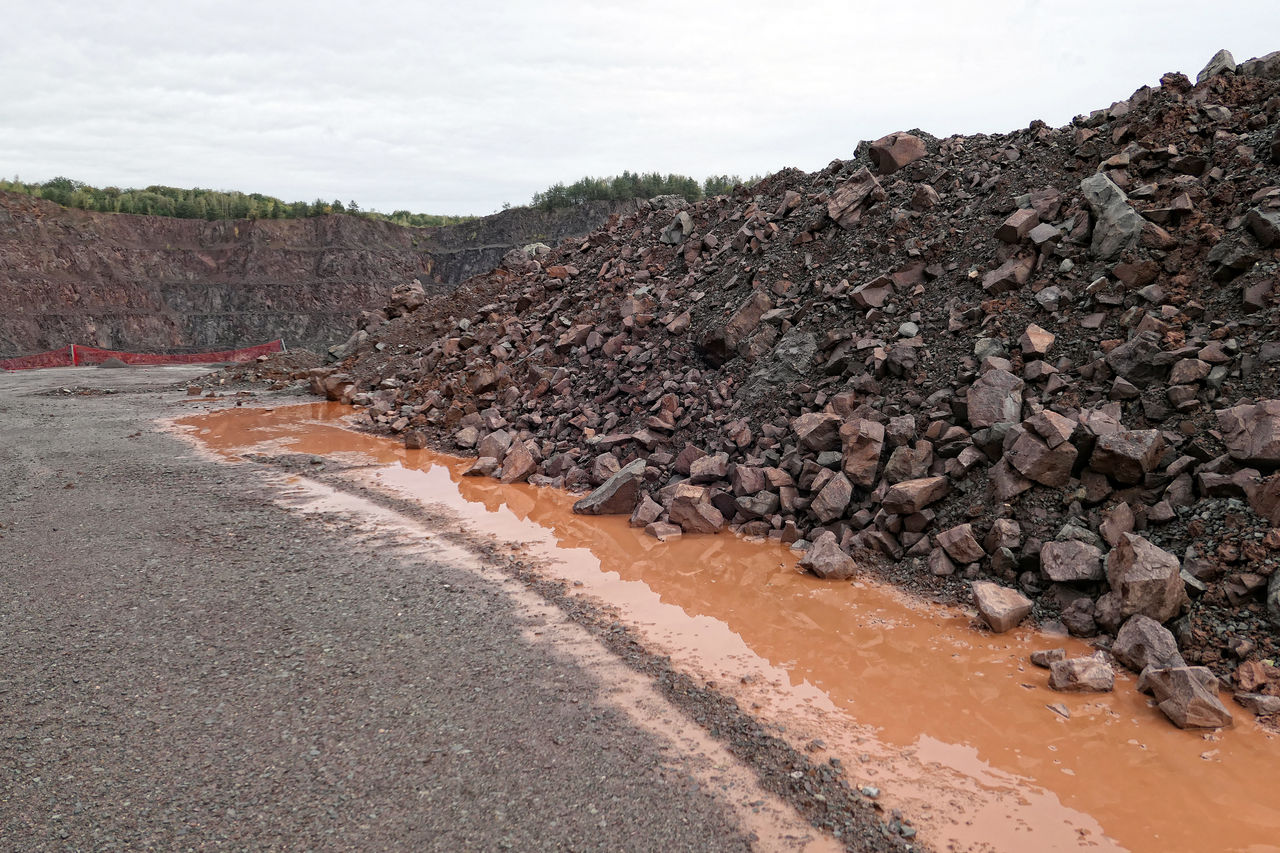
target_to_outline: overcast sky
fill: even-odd
[[[505,202],[520,204],[551,183],[625,170],[748,175],[794,166],[811,171],[850,154],[860,140],[915,126],[935,134],[1009,131],[1040,117],[1054,126],[1120,99],[1174,69],[1193,77],[1215,51],[1226,46],[1239,62],[1280,48],[1280,0],[1121,2],[1011,0],[874,2],[510,2],[309,2],[171,0],[121,3],[6,0],[4,48],[0,50],[0,175],[32,181],[64,175],[102,186],[174,185],[263,192],[289,200],[340,199],[387,211],[489,214]]]

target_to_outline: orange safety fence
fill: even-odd
[[[218,362],[241,362],[253,360],[261,355],[285,351],[284,340],[276,340],[271,342],[241,349],[195,353],[150,354],[115,351],[79,345],[70,345],[57,350],[9,359],[0,359],[0,369],[14,370],[99,364],[113,357],[127,364],[144,365],[198,364]]]

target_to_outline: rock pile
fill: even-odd
[[[316,391],[365,406],[372,425],[453,451],[478,454],[477,473],[588,492],[578,511],[623,514],[656,536],[727,530],[808,548],[803,565],[823,577],[844,578],[860,567],[921,588],[977,599],[993,629],[1005,630],[1031,610],[1082,637],[1111,637],[1137,619],[1171,626],[1180,663],[1150,671],[1146,682],[1173,719],[1196,725],[1215,718],[1206,685],[1217,673],[1249,696],[1280,697],[1275,623],[1280,616],[1280,412],[1280,293],[1280,53],[1238,65],[1219,58],[1196,85],[1178,73],[1057,130],[1037,121],[1016,133],[937,139],[918,131],[892,134],[811,175],[787,169],[754,186],[678,209],[648,203],[583,239],[567,241],[535,260],[518,251],[449,298],[369,323],[342,369],[314,377]],[[1065,661],[1054,678],[1092,690],[1108,681],[1102,664]]]

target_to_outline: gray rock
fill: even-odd
[[[995,633],[1003,633],[1015,627],[1031,612],[1033,602],[1017,591],[989,581],[979,581],[974,583],[972,588],[976,606],[982,618]]]
[[[645,460],[639,459],[621,469],[596,489],[573,505],[573,513],[593,515],[614,514],[631,514],[636,506],[644,480],[646,465]]]
[[[1091,255],[1102,260],[1111,260],[1136,244],[1140,238],[1144,225],[1144,219],[1130,206],[1127,195],[1104,173],[1100,172],[1081,181],[1080,188],[1095,218],[1093,237],[1090,248]]]
[[[1184,666],[1159,669],[1149,668],[1143,672],[1139,688],[1146,687],[1153,693],[1161,711],[1180,728],[1217,728],[1232,725],[1233,717],[1218,698],[1219,682],[1206,667],[1188,667]]]
[[[1135,672],[1141,672],[1149,666],[1161,668],[1185,665],[1173,634],[1161,624],[1143,614],[1135,614],[1128,619],[1120,629],[1112,646],[1111,651],[1118,661]]]
[[[1102,553],[1097,547],[1083,542],[1069,540],[1046,542],[1041,551],[1041,569],[1051,581],[1068,583],[1101,580],[1104,575],[1102,565]]]
[[[997,368],[984,374],[969,387],[967,401],[969,422],[977,430],[998,423],[1021,422],[1022,391],[1025,386],[1024,381],[1011,373]]]
[[[1187,602],[1185,587],[1181,579],[1179,560],[1175,557],[1137,534],[1125,533],[1106,559],[1106,574],[1111,590],[1120,597],[1120,617],[1125,618],[1137,613],[1144,614],[1161,623],[1176,617]]]
[[[1231,53],[1225,49],[1218,50],[1202,70],[1197,74],[1196,83],[1200,84],[1214,76],[1230,73],[1234,74],[1236,70],[1236,63]]]
[[[805,552],[799,561],[799,566],[820,578],[829,579],[848,579],[857,572],[857,564],[840,546],[836,537],[831,531],[823,531]]]
[[[1110,692],[1114,687],[1115,674],[1111,666],[1100,658],[1090,657],[1060,660],[1051,663],[1049,685],[1052,690],[1067,692]]]

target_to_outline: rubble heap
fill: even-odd
[[[368,321],[356,353],[339,368],[314,371],[316,391],[365,406],[372,425],[404,436],[407,444],[478,455],[474,473],[588,492],[576,508],[584,513],[625,513],[656,537],[727,530],[808,548],[804,567],[831,579],[874,570],[913,587],[978,603],[992,628],[1006,630],[1031,611],[1081,637],[1114,637],[1136,623],[1170,632],[1172,650],[1159,653],[1142,681],[1180,725],[1222,724],[1211,682],[1226,677],[1256,711],[1280,704],[1276,619],[1280,621],[1280,309],[1280,52],[1241,64],[1217,56],[1195,84],[1179,73],[1057,130],[1038,121],[1014,133],[937,139],[919,131],[891,134],[811,175],[787,169],[756,185],[691,205],[660,198],[538,258],[513,251],[496,271],[469,281],[452,298],[406,309],[411,293]],[[1058,666],[1054,679],[1065,685],[1111,684],[1091,658]]]

